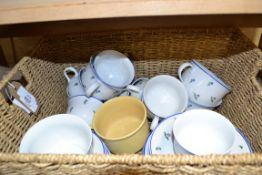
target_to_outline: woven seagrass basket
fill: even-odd
[[[84,34],[78,34],[48,37],[44,37],[37,47],[30,53],[29,57],[24,57],[5,78],[0,84],[1,91],[17,72],[21,72],[28,83],[26,87],[36,98],[40,106],[38,113],[30,116],[14,106],[7,103],[0,92],[0,174],[122,174],[252,174],[262,174],[262,91],[261,82],[262,54],[238,29],[228,28],[213,29],[199,28],[195,29],[189,28],[174,28],[172,29],[146,29],[119,31],[95,32]],[[18,149],[21,139],[30,126],[49,115],[66,112],[67,102],[65,90],[66,82],[62,72],[65,67],[72,65],[79,68],[86,63],[91,55],[105,49],[114,49],[124,53],[128,53],[134,61],[137,77],[144,76],[151,77],[158,74],[170,74],[176,76],[177,69],[180,64],[192,58],[198,59],[207,67],[214,72],[232,87],[232,91],[224,100],[218,111],[227,117],[241,130],[251,143],[254,154],[196,156],[188,155],[144,156],[136,154],[132,155],[55,155],[19,154]]]

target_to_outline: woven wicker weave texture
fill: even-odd
[[[33,155],[7,154],[17,152],[21,138],[28,128],[41,119],[49,115],[64,112],[67,106],[66,94],[65,92],[66,82],[62,72],[65,67],[72,65],[79,68],[85,64],[58,64],[46,61],[51,59],[60,62],[71,62],[75,59],[82,62],[88,62],[87,58],[97,50],[114,49],[132,54],[136,70],[137,77],[144,76],[151,77],[155,75],[167,73],[176,76],[176,72],[179,65],[191,58],[200,58],[202,63],[233,87],[233,92],[227,95],[218,111],[228,117],[248,138],[255,152],[262,153],[262,112],[261,108],[262,100],[262,89],[256,78],[258,71],[262,69],[262,58],[260,50],[254,50],[235,55],[228,58],[223,57],[254,48],[237,30],[230,29],[187,30],[196,32],[187,37],[194,39],[184,42],[183,38],[190,34],[184,31],[170,30],[148,31],[143,29],[140,33],[136,31],[128,32],[124,30],[120,36],[115,33],[111,35],[112,40],[100,45],[95,36],[103,36],[108,39],[106,33],[66,36],[44,39],[32,54],[44,60],[25,58],[4,78],[0,85],[1,90],[17,71],[21,71],[28,82],[27,88],[37,99],[40,105],[40,110],[37,115],[29,116],[19,109],[7,103],[0,93],[0,153],[0,173],[7,174],[11,173],[36,174],[40,173],[53,174],[125,174],[129,173],[138,174],[166,173],[187,174],[212,174],[235,173],[241,171],[242,174],[262,174],[262,154],[233,156],[196,157],[189,156],[156,156],[144,158],[136,155],[122,156],[79,156]],[[201,37],[214,31],[206,41],[202,41]],[[145,45],[135,45],[139,37]],[[159,40],[166,37],[181,38],[175,40],[169,39]],[[122,38],[122,41],[116,44],[116,38]],[[129,39],[138,35],[135,40]],[[182,48],[179,53],[179,43]],[[95,44],[99,45],[96,50]],[[168,42],[173,49],[170,49]],[[126,41],[128,45],[123,45]],[[193,41],[194,46],[190,45]],[[190,49],[186,49],[187,45]]]
[[[112,49],[117,50],[123,53],[128,53],[134,60],[163,59],[172,59],[181,60],[193,58],[202,59],[222,57],[226,57],[249,50],[255,47],[238,29],[232,28],[173,28],[171,29],[143,29],[119,31],[95,32],[90,33],[66,35],[45,37],[35,49],[30,54],[29,56],[57,62],[87,62],[88,57],[99,51],[107,49]]]

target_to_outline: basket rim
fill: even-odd
[[[8,153],[0,153],[0,162],[19,162],[28,163],[32,162],[36,163],[49,163],[70,164],[74,163],[95,164],[127,164],[131,165],[144,164],[151,164],[174,165],[227,165],[249,165],[262,166],[262,153],[226,155],[208,155],[204,156],[188,155],[140,155],[136,154],[110,155],[94,154],[96,155],[72,155],[66,154],[62,155],[46,154],[30,154]]]

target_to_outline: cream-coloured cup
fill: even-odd
[[[149,127],[147,119],[147,113],[146,108],[143,103],[139,100],[133,97],[125,96],[121,96],[112,99],[103,104],[96,112],[93,119],[93,128],[99,137],[102,138],[105,143],[109,149],[113,153],[135,153],[142,149],[144,143],[149,133]]]

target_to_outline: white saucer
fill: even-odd
[[[172,129],[175,118],[180,116],[182,114],[178,114],[167,118],[160,123],[156,128],[148,137],[145,144],[145,148],[143,150],[145,155],[148,154],[175,154],[172,141],[173,139]],[[235,145],[231,153],[230,154],[252,153],[252,151],[249,143],[245,137],[240,131],[240,130],[236,128],[237,136]]]
[[[145,155],[149,155],[149,140],[151,140],[152,135],[152,131],[148,136],[145,142],[142,150],[142,154]]]
[[[110,154],[110,152],[104,143],[99,138],[94,132],[93,135],[93,139],[91,148],[89,152],[91,153],[89,154]]]

